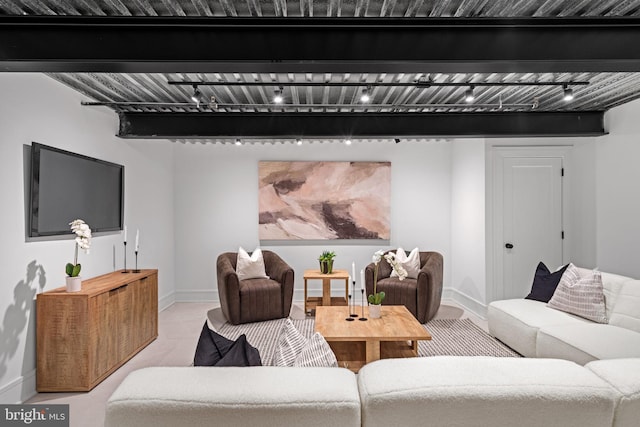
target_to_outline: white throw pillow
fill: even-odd
[[[407,272],[407,278],[411,278],[416,279],[420,270],[420,257],[419,250],[417,247],[412,250],[408,256],[402,248],[398,248],[396,252],[396,260],[404,267]],[[399,277],[395,270],[392,270],[391,277]]]
[[[297,329],[288,317],[280,332],[275,353],[271,362],[271,366],[284,366],[293,367],[296,359],[307,344],[307,340]]]
[[[335,355],[325,338],[317,331],[308,341],[306,345],[296,358],[293,367],[338,367],[338,363]]]
[[[261,249],[257,248],[254,250],[251,256],[240,246],[237,256],[236,272],[240,281],[248,279],[259,278],[268,278],[265,271],[265,266]]]
[[[552,297],[548,303],[549,307],[562,311],[574,314],[587,319],[600,323],[607,323],[602,280],[600,272],[595,270],[592,271],[581,269],[570,263],[563,275]]]

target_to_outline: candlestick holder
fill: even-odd
[[[127,242],[125,241],[123,242],[124,246],[124,268],[122,272],[123,273],[128,273],[131,271],[127,270],[126,253],[127,252],[126,249]]]
[[[361,308],[362,316],[358,319],[361,321],[365,321],[369,320],[365,317],[364,316],[364,288],[362,288],[361,291],[361,304],[362,304]]]
[[[352,293],[354,297],[353,300],[353,314],[350,308],[350,317],[355,318],[359,317],[358,316],[356,312],[355,305],[356,291],[355,293],[356,282],[354,279],[352,282]]]
[[[136,249],[135,254],[135,269],[131,271],[134,273],[140,273],[141,271],[142,270],[138,269],[138,252]]]
[[[349,317],[345,318],[346,321],[352,321],[355,319],[351,316],[354,316],[351,314],[352,308],[352,296],[350,293],[348,296],[348,297]]]

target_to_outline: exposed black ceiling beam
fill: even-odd
[[[123,138],[281,138],[348,138],[444,137],[573,136],[604,135],[603,112],[563,112],[559,113],[537,112],[520,113],[516,112],[495,113],[449,113],[445,114],[393,113],[382,114],[348,113],[204,113],[197,114],[181,113],[120,113],[119,136]]]
[[[391,72],[519,72],[640,71],[640,19],[632,17],[594,18],[243,18],[143,17],[10,16],[1,16],[0,21],[0,71],[68,72]]]

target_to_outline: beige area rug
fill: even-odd
[[[418,352],[419,357],[425,357],[442,355],[469,356],[521,357],[519,354],[488,334],[469,319],[434,319],[423,326],[432,334],[432,341],[419,341]],[[230,339],[237,339],[241,334],[245,334],[249,343],[259,350],[264,365],[269,365],[275,351],[278,335],[286,319],[282,319],[239,325],[232,325],[225,322],[212,321],[210,316],[210,325],[222,335]],[[300,319],[292,318],[292,322],[305,337],[309,338],[314,332],[314,318]]]

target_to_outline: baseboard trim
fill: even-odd
[[[450,288],[450,299],[461,305],[464,309],[469,311],[476,315],[486,321],[487,315],[487,305],[465,294],[454,288]]]
[[[13,380],[1,388],[0,389],[0,402],[11,404],[20,404],[24,402],[37,394],[36,389],[36,371],[35,369],[30,372]]]
[[[171,295],[172,299],[170,300],[166,296],[168,303],[167,307],[175,302],[213,302],[219,305],[219,296],[217,290],[211,290],[207,291],[199,290],[179,290],[172,294]],[[293,300],[294,303],[304,303],[304,289],[294,289]],[[315,290],[313,295],[321,295],[321,289],[318,294]],[[338,295],[338,291],[332,292],[334,296]],[[355,302],[359,305],[359,300]],[[342,288],[342,292],[344,292],[344,288]],[[160,304],[161,308],[164,304]]]
[[[212,302],[219,303],[219,298],[217,290],[176,290],[174,294],[174,302]]]
[[[166,309],[172,305],[176,302],[175,296],[175,292],[172,292],[169,294],[159,298],[158,307],[159,311],[162,311]]]

